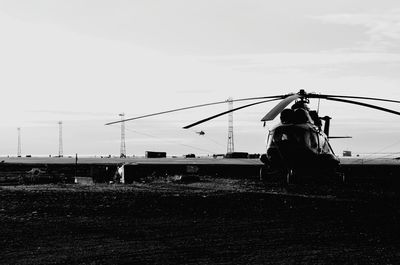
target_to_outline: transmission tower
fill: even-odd
[[[126,153],[125,136],[125,122],[123,121],[126,114],[122,113],[118,115],[121,117],[121,137],[120,152],[120,156],[121,158],[125,158],[126,157]]]
[[[234,152],[234,144],[233,125],[233,113],[234,112],[229,112],[228,121],[228,138],[227,149],[227,153]],[[232,98],[229,98],[226,100],[228,104],[228,110],[232,111],[231,110],[233,109],[233,102]]]
[[[63,147],[62,132],[62,121],[60,121],[58,122],[59,126],[59,151],[58,155],[59,157],[63,157]]]
[[[17,157],[21,157],[21,128],[17,128],[18,134],[18,146],[17,153]]]

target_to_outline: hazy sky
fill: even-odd
[[[65,154],[119,154],[120,125],[104,126],[106,122],[119,119],[118,114],[124,112],[128,117],[192,105],[234,98],[276,95],[296,92],[302,88],[309,92],[340,94],[387,98],[400,100],[400,3],[396,1],[344,1],[306,0],[302,1],[206,0],[199,1],[183,0],[154,1],[102,0],[0,0],[0,85],[4,95],[0,109],[1,131],[0,154],[15,155],[17,151],[17,127],[21,127],[22,154],[58,154],[58,121],[63,120],[63,142]],[[226,104],[126,123],[126,146],[128,154],[144,155],[145,150],[166,151],[170,154],[208,154],[226,152],[228,116],[222,117],[189,130],[180,129],[185,125],[227,109]],[[321,101],[321,114],[333,116],[331,135],[352,135],[353,139],[331,141],[335,151],[340,154],[344,149],[356,152],[400,152],[400,117],[360,107]],[[264,129],[260,120],[274,104],[270,103],[234,113],[234,129],[235,151],[265,152],[264,142],[266,133],[277,121],[269,123]],[[381,104],[399,111],[400,105]],[[194,132],[204,130],[206,135],[200,136]]]

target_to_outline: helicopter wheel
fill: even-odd
[[[346,183],[346,175],[343,173],[341,173],[342,181],[342,185],[345,185]]]
[[[260,181],[266,181],[267,179],[267,169],[264,165],[260,168],[259,175]]]
[[[286,173],[286,179],[285,184],[288,185],[292,183],[294,178],[294,173],[293,169],[288,169]]]

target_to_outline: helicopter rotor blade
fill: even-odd
[[[295,94],[289,95],[287,96],[281,101],[271,110],[260,120],[262,121],[270,121],[272,120],[278,115],[293,101],[304,96],[297,93]]]
[[[341,102],[353,104],[362,106],[370,108],[379,110],[390,113],[398,115],[400,115],[400,112],[395,111],[390,109],[385,108],[374,105],[369,104],[361,102],[349,100],[344,99],[340,98],[327,97],[324,99],[329,100]]]
[[[355,96],[337,95],[332,95],[316,94],[310,93],[309,95],[308,93],[308,98],[321,98],[325,99],[330,98],[342,98],[355,99],[372,100],[386,102],[396,103],[400,103],[400,101],[396,100],[386,99],[381,98],[365,97]]]
[[[245,108],[256,105],[273,101],[281,99],[279,98],[274,98],[276,99],[271,99],[253,103],[239,107],[226,111],[201,120],[191,124],[184,127],[182,128],[184,129],[188,129],[197,125],[213,119],[224,115],[231,112]]]
[[[279,103],[262,118],[261,121],[271,121],[277,116],[292,102],[300,98],[318,98],[335,101],[359,105],[383,111],[395,114],[400,115],[399,112],[381,107],[365,103],[349,100],[346,99],[353,99],[372,100],[385,102],[400,103],[400,101],[396,100],[385,99],[368,97],[352,96],[342,95],[330,95],[311,93],[306,93],[303,89],[298,92],[299,93],[282,95],[261,97],[244,98],[232,100],[232,102],[246,101],[251,100],[258,100],[265,99],[262,102],[249,104],[248,106],[259,104],[275,100],[282,99]],[[227,100],[221,101],[203,104],[196,105],[174,109],[150,114],[135,117],[122,120],[115,121],[104,124],[109,125],[148,117],[170,113],[185,110],[202,107],[220,104],[226,104]],[[230,112],[228,111],[213,116],[211,117],[184,127],[185,128],[189,128],[201,123],[207,121],[225,114]],[[240,107],[233,110],[242,109]],[[243,107],[244,109],[247,105]]]
[[[148,117],[160,115],[179,111],[185,110],[202,107],[220,104],[225,104],[227,103],[226,99],[225,101],[221,101],[203,104],[196,105],[185,107],[169,110],[150,114],[134,117],[122,120],[115,121],[106,123],[105,125],[110,125],[122,122],[134,120]],[[236,99],[232,100],[232,102],[236,102],[253,100],[266,99],[279,99],[285,97],[285,95],[279,95],[275,96],[257,97],[248,98]]]

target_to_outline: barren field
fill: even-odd
[[[99,184],[87,186],[70,184],[6,186],[0,187],[0,264],[7,264],[400,264],[400,197],[393,192],[369,191],[354,187],[350,188],[312,187],[307,186],[283,188],[250,180],[228,179],[212,179],[204,177],[194,183],[181,183],[172,179],[158,179],[130,185]]]

